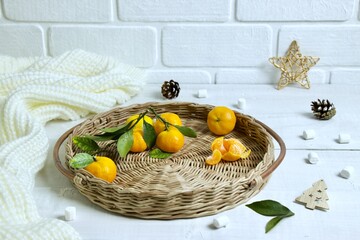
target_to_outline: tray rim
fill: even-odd
[[[141,103],[137,103],[125,106],[119,106],[108,110],[104,112],[98,113],[90,117],[85,119],[85,120],[69,129],[60,136],[56,142],[54,146],[53,153],[53,159],[58,170],[66,177],[70,180],[73,181],[76,175],[77,174],[71,171],[63,165],[63,163],[60,158],[60,149],[62,145],[66,143],[66,140],[69,136],[74,130],[76,128],[80,126],[85,122],[91,119],[95,119],[102,114],[106,113],[115,109],[128,108],[144,105],[159,104],[164,106],[174,104],[190,104],[202,106],[214,107],[214,105],[197,103],[189,102],[173,102],[169,103],[159,102],[152,101],[152,102]],[[285,157],[286,153],[286,147],[285,143],[281,137],[272,129],[267,125],[251,116],[241,113],[241,114],[251,118],[255,122],[265,129],[272,138],[278,143],[280,147],[280,151],[277,157],[269,167],[263,172],[259,175],[263,179],[267,179],[276,169],[281,163]],[[249,185],[254,186],[257,184],[255,178]]]

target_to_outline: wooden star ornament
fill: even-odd
[[[302,86],[308,89],[310,88],[310,83],[307,74],[311,67],[313,67],[321,59],[317,57],[308,56],[304,56],[300,53],[298,45],[296,41],[293,41],[290,46],[285,56],[283,57],[273,57],[268,60],[272,63],[277,69],[278,67],[281,71],[281,76],[277,87],[279,90],[291,83],[296,82]]]

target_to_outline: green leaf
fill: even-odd
[[[130,121],[129,123],[120,125],[120,126],[108,128],[101,129],[101,131],[105,132],[106,133],[111,133],[117,135],[121,135],[132,128],[133,127],[132,125],[134,121],[135,120]]]
[[[266,216],[276,216],[270,220],[267,224],[265,228],[265,232],[267,233],[268,232],[273,228],[283,219],[294,215],[294,213],[284,206],[278,202],[271,200],[264,200],[262,201],[254,202],[250,204],[246,205],[248,207],[260,214]]]
[[[265,231],[265,233],[267,233],[279,223],[284,217],[282,216],[278,216],[273,218],[266,224]]]
[[[154,127],[150,124],[145,121],[144,120],[143,129],[143,137],[146,143],[148,148],[150,149],[151,148],[155,145],[156,139],[156,135]]]
[[[86,152],[91,153],[96,151],[100,148],[97,143],[93,140],[87,137],[84,137],[76,136],[72,138],[73,142],[77,147]]]
[[[120,157],[124,157],[127,155],[131,148],[133,144],[134,139],[133,138],[133,132],[131,129],[120,136],[117,142],[117,149],[120,156]]]
[[[123,134],[127,131],[128,131],[133,121],[132,121],[127,124],[123,124],[119,126],[115,127],[107,128],[100,129],[100,131],[104,132],[103,134],[99,134],[92,136],[90,135],[86,136],[86,137],[95,141],[103,141],[116,140]]]
[[[152,158],[156,158],[163,159],[168,157],[171,156],[171,153],[162,152],[161,150],[156,148],[157,149],[154,149],[149,152],[149,156]]]
[[[124,128],[128,126],[130,124],[124,124],[114,127],[112,127],[100,129],[100,131],[107,133],[113,133],[119,131],[119,130]]]
[[[94,162],[94,157],[91,155],[87,153],[77,153],[73,158],[69,160],[69,165],[74,168],[78,169],[83,168],[87,166],[91,163]]]
[[[197,136],[196,132],[192,129],[188,127],[185,126],[173,125],[175,127],[184,135],[188,137],[196,138]]]
[[[271,200],[264,200],[262,201],[254,202],[250,204],[246,205],[246,206],[250,208],[256,212],[262,215],[267,216],[281,216],[289,214],[291,212],[289,209],[278,202]]]
[[[277,216],[271,219],[266,225],[265,229],[265,233],[267,233],[279,223],[282,219],[293,216],[294,214],[294,213],[290,211],[288,214],[281,216]]]
[[[104,141],[115,140],[117,137],[117,135],[109,133],[104,133],[106,134],[93,135],[95,136],[90,135],[86,135],[86,137],[92,140],[97,141]]]

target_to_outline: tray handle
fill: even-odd
[[[66,133],[62,134],[55,144],[53,152],[53,157],[55,164],[55,165],[62,174],[71,180],[75,177],[75,174],[68,169],[64,167],[60,159],[59,152],[61,146],[68,137],[73,131],[76,126],[73,127],[65,132]]]
[[[280,136],[273,130],[269,127],[263,123],[257,120],[254,120],[259,124],[264,128],[265,128],[268,133],[276,140],[280,147],[280,152],[277,158],[269,168],[268,168],[260,175],[262,179],[265,179],[269,177],[276,168],[280,165],[284,158],[286,154],[286,146],[284,142]]]

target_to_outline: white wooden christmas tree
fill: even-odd
[[[297,203],[298,202],[304,204],[306,208],[314,210],[315,208],[323,210],[328,210],[329,208],[327,201],[329,200],[328,196],[326,192],[327,187],[324,181],[325,180],[320,180],[316,182],[315,182],[312,187],[308,189],[300,196],[295,199]]]

